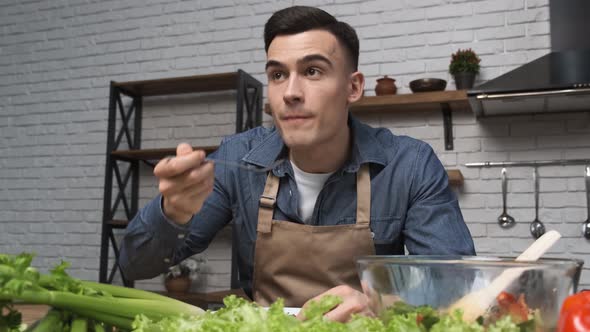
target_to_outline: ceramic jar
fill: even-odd
[[[377,79],[377,84],[375,88],[375,92],[377,96],[384,95],[391,95],[396,94],[397,90],[397,88],[395,84],[395,79],[391,78],[386,75],[383,78]]]

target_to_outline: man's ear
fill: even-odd
[[[365,83],[364,75],[361,72],[357,71],[352,73],[350,79],[350,89],[348,97],[348,102],[353,103],[361,99],[363,95]]]

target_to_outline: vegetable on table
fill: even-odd
[[[564,300],[560,313],[557,331],[560,332],[575,332],[590,331],[590,291],[581,291],[583,292],[571,295]]]
[[[18,313],[13,310],[12,303],[46,304],[76,315],[72,322],[72,331],[85,331],[89,328],[84,322],[88,319],[99,321],[119,328],[123,330],[131,330],[133,321],[137,315],[141,314],[152,319],[157,320],[167,317],[186,315],[199,315],[203,313],[202,309],[177,300],[153,293],[140,290],[79,280],[71,277],[65,271],[69,263],[63,262],[57,266],[48,274],[42,274],[31,266],[33,255],[24,253],[19,255],[0,255],[0,309],[3,313],[0,319],[0,332],[22,331],[21,319]],[[59,315],[53,309],[35,328],[42,327],[44,321],[54,322]],[[62,315],[60,321],[71,320],[71,314],[68,319]],[[57,331],[54,329],[38,331]]]

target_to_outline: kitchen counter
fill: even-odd
[[[21,305],[15,305],[15,307],[22,315],[22,321],[28,325],[29,325],[40,319],[44,317],[51,307],[44,305],[19,304]]]

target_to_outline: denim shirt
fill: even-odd
[[[349,115],[349,125],[351,129],[352,149],[348,161],[326,181],[317,199],[311,221],[311,225],[330,225],[356,223],[356,174],[361,164],[369,163],[371,178],[371,218],[370,225],[377,254],[389,254],[404,255],[404,245],[410,254],[433,255],[475,255],[475,250],[471,236],[462,216],[455,193],[449,188],[446,171],[428,144],[406,136],[395,136],[389,129],[368,127]],[[160,195],[146,205],[128,225],[122,244],[120,261],[125,277],[134,280],[154,277],[191,255],[204,251],[218,232],[231,222],[232,226],[233,244],[236,248],[240,284],[249,294],[251,290],[259,199],[263,191],[267,174],[219,164],[215,166],[215,181],[213,190],[200,211],[185,225],[177,225],[163,215]],[[277,158],[287,158],[288,152],[276,127],[267,128],[259,127],[242,133],[226,137],[211,157],[240,162],[263,168],[272,164]],[[285,161],[271,170],[281,180],[274,215],[275,220],[303,223],[297,211],[299,198],[291,164]]]

